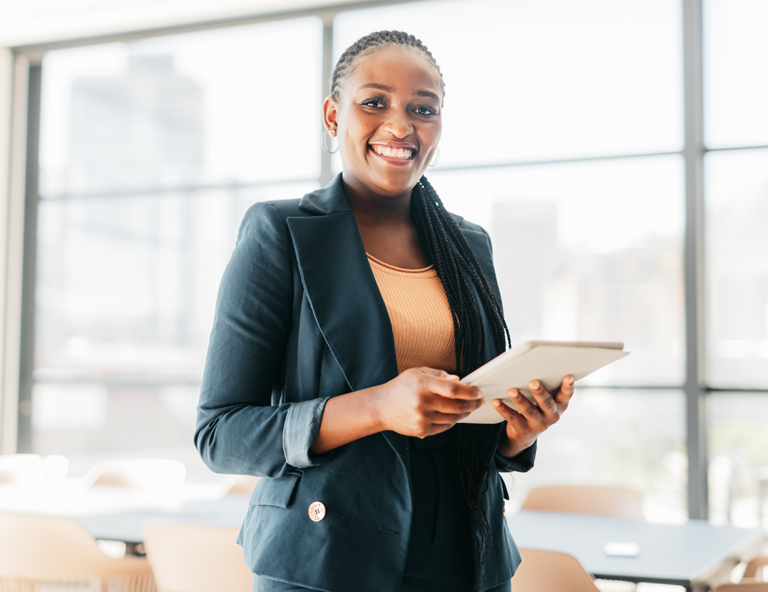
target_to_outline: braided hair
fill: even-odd
[[[422,177],[411,194],[411,214],[422,246],[433,264],[445,290],[453,319],[456,366],[458,375],[465,376],[480,366],[484,361],[485,334],[482,313],[472,289],[473,285],[492,330],[492,339],[496,355],[502,352],[509,346],[509,333],[499,305],[464,235],[455,219],[445,208],[438,195],[426,177]],[[488,427],[468,424],[457,430],[456,458],[463,490],[475,528],[478,572],[478,580],[491,546],[491,530],[486,514],[486,494],[489,484],[490,467],[497,443],[488,437]],[[444,84],[441,72],[432,54],[417,37],[399,31],[380,31],[364,36],[344,51],[333,70],[330,83],[331,97],[339,102],[342,88],[358,60],[384,46],[400,46],[420,51],[438,72],[444,96]]]

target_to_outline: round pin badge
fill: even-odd
[[[308,511],[310,519],[314,522],[319,522],[323,520],[326,514],[326,508],[322,502],[316,501],[311,504]]]

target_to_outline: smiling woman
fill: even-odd
[[[533,406],[511,389],[520,413],[496,401],[499,423],[490,425],[455,424],[483,404],[481,391],[457,380],[504,351],[510,342],[502,313],[488,235],[482,228],[448,212],[423,174],[436,153],[442,130],[443,79],[434,58],[418,39],[395,30],[364,36],[343,53],[332,75],[331,92],[323,104],[324,125],[338,141],[343,170],[328,186],[296,200],[257,203],[245,216],[236,248],[222,280],[201,393],[195,442],[205,462],[216,472],[260,475],[240,537],[257,591],[292,590],[426,592],[508,591],[520,557],[503,518],[505,490],[499,471],[528,471],[533,465],[537,436],[558,420],[573,395],[573,379],[566,376],[559,392],[549,393],[538,383],[529,384],[539,405]]]

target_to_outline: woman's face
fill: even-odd
[[[343,85],[339,103],[329,98],[323,106],[326,128],[336,128],[340,154],[343,164],[345,182],[358,190],[365,190],[380,195],[399,195],[409,192],[417,183],[434,157],[442,132],[441,111],[442,90],[439,74],[420,51],[396,46],[387,46],[355,61],[352,73]]]

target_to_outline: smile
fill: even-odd
[[[392,164],[405,164],[413,160],[417,152],[416,147],[394,145],[390,144],[370,144],[369,147],[372,152],[384,160]]]

